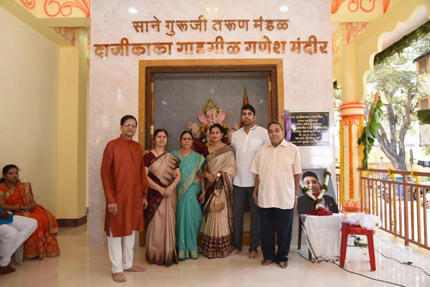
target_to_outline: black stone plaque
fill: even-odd
[[[326,146],[330,145],[329,126],[329,112],[293,112],[295,113],[290,113],[291,123],[290,127],[291,131],[291,138],[290,142],[298,146]]]

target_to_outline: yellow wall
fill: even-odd
[[[0,123],[1,127],[0,154],[0,163],[1,167],[12,162],[21,168],[21,180],[26,181],[31,181],[36,201],[57,215],[57,154],[58,100],[58,78],[60,55],[60,49],[50,41],[0,7],[0,69]]]
[[[76,42],[74,47],[66,48],[61,48],[60,55],[59,97],[58,108],[58,184],[62,187],[58,194],[58,218],[79,218],[85,215],[87,203],[86,194],[87,187],[86,174],[87,142],[86,144],[87,126],[87,54],[86,50],[87,36],[85,29],[76,30]]]

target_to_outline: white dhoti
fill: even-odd
[[[37,226],[37,220],[31,218],[20,216],[14,215],[12,223],[0,225],[0,267],[7,266],[10,262],[11,256],[26,239],[36,230]]]

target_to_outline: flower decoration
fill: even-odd
[[[412,169],[414,170],[411,170],[411,175],[415,180],[417,184],[420,184],[420,179],[416,174],[416,172],[420,172],[416,169]]]
[[[285,123],[285,138],[288,143],[291,139],[291,118],[288,110],[284,110],[282,117]]]
[[[392,167],[391,166],[388,170],[388,172],[387,172],[389,176],[390,176],[393,181],[395,181],[395,174],[394,176],[393,171],[396,170]]]
[[[319,207],[319,208],[314,210],[310,213],[307,215],[323,216],[328,216],[332,215],[332,213],[324,208],[323,207]]]

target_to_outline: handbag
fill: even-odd
[[[216,212],[222,211],[225,207],[225,200],[221,193],[221,190],[216,189],[214,192],[210,205],[210,210]]]

